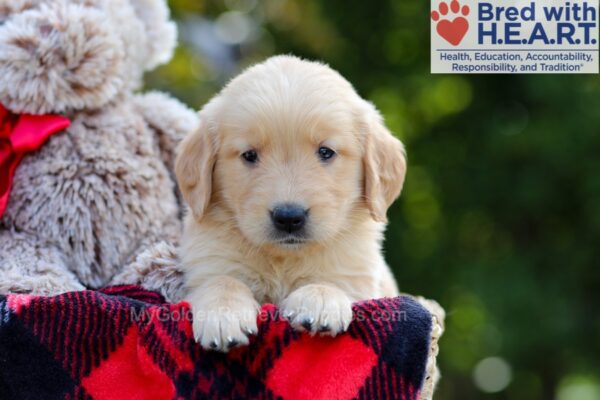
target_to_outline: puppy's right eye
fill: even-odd
[[[250,150],[248,151],[247,151],[242,154],[242,158],[247,162],[253,164],[257,162],[258,160],[258,155],[256,151],[254,150]]]

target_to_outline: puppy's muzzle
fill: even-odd
[[[290,234],[299,231],[305,226],[308,216],[308,210],[295,204],[282,204],[275,207],[271,212],[271,219],[274,226],[278,231]]]

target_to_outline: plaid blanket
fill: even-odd
[[[274,305],[264,305],[259,320],[259,333],[247,347],[237,348],[226,354],[205,351],[192,340],[189,306],[185,303],[165,304],[161,296],[134,286],[122,286],[102,290],[68,293],[54,297],[38,297],[22,295],[0,296],[0,399],[95,399],[99,400],[118,399],[379,399],[418,400],[424,378],[431,327],[431,315],[410,296],[362,302],[354,305],[354,320],[348,332],[334,338],[314,336],[293,331],[287,322],[280,318]]]

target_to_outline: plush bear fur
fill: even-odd
[[[14,113],[63,114],[72,120],[70,128],[51,137],[39,151],[27,155],[17,169],[7,209],[0,223],[0,293],[13,292],[49,295],[119,283],[115,276],[140,255],[150,254],[165,245],[161,241],[176,242],[180,233],[180,205],[172,172],[175,145],[197,122],[197,115],[180,103],[161,93],[134,94],[141,87],[143,73],[171,59],[176,40],[176,27],[170,20],[166,0],[0,0],[0,103]],[[126,269],[126,276],[132,279],[136,263]]]

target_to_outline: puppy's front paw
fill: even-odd
[[[211,301],[212,304],[204,304],[202,303],[192,304],[193,318],[193,331],[195,340],[205,349],[226,352],[235,347],[249,344],[248,335],[252,335],[257,333],[257,320],[259,305],[252,299],[246,302],[229,302],[225,301],[219,306],[214,303],[220,303]]]
[[[285,299],[281,305],[281,310],[284,317],[288,319],[293,327],[299,330],[304,330],[313,333],[318,333],[327,334],[334,336],[341,332],[346,331],[352,319],[352,304],[350,299],[344,292],[337,288],[331,286],[315,284],[311,284],[302,287],[294,291]]]

